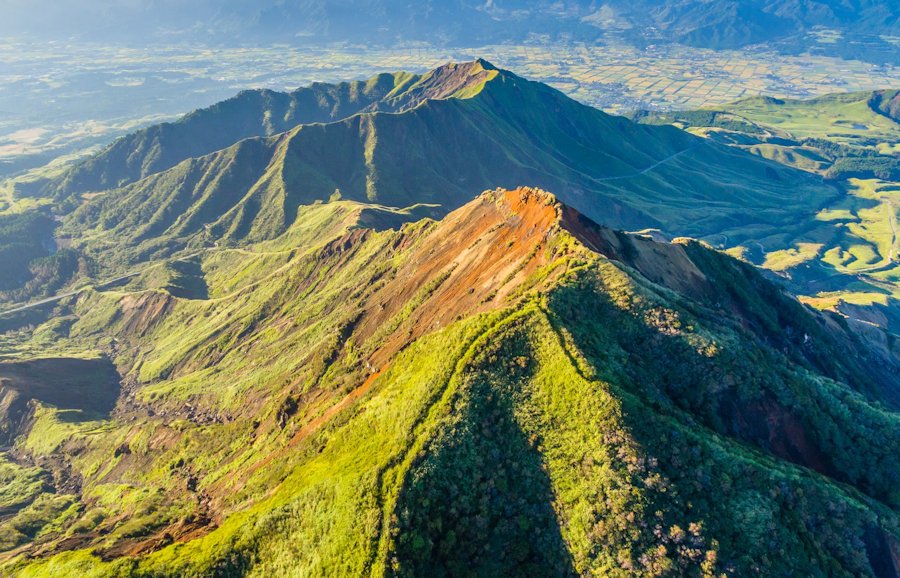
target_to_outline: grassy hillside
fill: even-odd
[[[898,372],[893,342],[857,336],[840,317],[813,312],[761,277],[753,268],[690,240],[668,244],[600,227],[541,190],[489,191],[438,221],[425,219],[386,229],[415,215],[346,200],[307,207],[281,237],[240,248],[213,247],[169,273],[148,273],[117,289],[89,292],[60,305],[46,321],[5,334],[0,351],[21,360],[103,353],[122,374],[122,393],[114,412],[73,420],[50,399],[35,402],[0,470],[20,497],[3,513],[1,569],[19,576],[149,576],[378,575],[460,574],[579,575],[724,575],[771,574],[891,576],[900,530],[897,509]],[[177,294],[185,284],[204,290]]]
[[[728,111],[797,139],[814,138],[828,139],[843,144],[877,147],[880,143],[897,141],[898,123],[879,108],[881,100],[872,93],[840,93],[807,100],[791,100],[766,97],[755,97],[739,101],[725,107]]]
[[[303,124],[324,123],[344,119],[359,113],[376,111],[399,112],[411,108],[426,98],[447,98],[494,74],[490,71],[460,75],[456,67],[446,67],[425,75],[415,75],[401,72],[380,74],[367,80],[334,84],[316,83],[289,93],[282,93],[265,89],[244,91],[232,98],[209,107],[192,112],[176,122],[161,124],[137,131],[116,141],[99,154],[79,165],[51,183],[29,184],[25,190],[40,190],[66,196],[120,187],[173,167],[185,160],[206,155],[225,148],[247,138],[271,136]]]

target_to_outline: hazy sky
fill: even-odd
[[[93,35],[127,38],[169,29],[182,30],[224,14],[234,13],[243,15],[255,13],[265,6],[279,3],[274,0],[257,2],[240,0],[215,1],[211,0],[0,0],[0,35],[38,35],[44,37],[67,37],[74,36],[84,40],[91,40]]]
[[[143,40],[173,38],[203,41],[216,40],[227,42],[237,39],[269,39],[277,41],[313,33],[327,36],[335,33],[344,38],[352,38],[358,33],[377,32],[379,24],[397,24],[397,30],[407,30],[407,25],[426,22],[444,27],[473,26],[476,20],[486,19],[483,0],[165,0],[0,0],[0,35],[49,39],[122,40],[139,43]],[[466,23],[458,22],[460,14],[466,14]],[[522,0],[508,0],[512,4]]]
[[[820,25],[873,37],[868,42],[885,43],[877,35],[900,36],[900,0],[0,0],[0,37],[15,37],[143,44],[170,40],[217,44],[275,43],[307,38],[313,42],[342,41],[389,46],[408,41],[425,41],[432,44],[463,45],[467,43],[521,41],[531,36],[592,42],[607,34],[623,34],[627,29],[630,41],[645,42],[649,36],[696,46],[730,48],[776,40],[804,38],[804,31]],[[897,61],[896,50],[882,45],[876,61]],[[851,52],[849,44],[838,43],[833,48]],[[856,52],[872,49],[861,46]]]

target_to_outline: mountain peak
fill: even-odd
[[[498,70],[493,64],[486,60],[482,58],[477,58],[473,63],[479,66],[485,70]]]
[[[514,216],[518,219],[526,220],[530,224],[545,230],[555,224],[559,224],[564,206],[558,202],[555,195],[539,188],[521,186],[513,189],[496,189],[483,192],[482,196],[499,204],[507,215]]]
[[[499,70],[483,59],[459,63],[450,62],[424,74],[418,81],[405,92],[409,102],[416,104],[425,100],[437,100],[451,98],[469,98],[476,95],[481,91],[485,84],[500,74]]]
[[[450,61],[433,69],[433,71],[444,69],[464,71],[476,74],[483,71],[499,71],[498,68],[488,61],[482,58],[477,58],[473,60],[456,62]]]

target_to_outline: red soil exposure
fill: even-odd
[[[401,239],[398,248],[412,251],[393,279],[372,296],[367,310],[356,327],[357,343],[375,334],[382,328],[397,322],[397,316],[410,304],[417,305],[413,313],[400,322],[371,361],[377,366],[384,365],[392,355],[420,336],[449,324],[458,318],[497,307],[536,269],[548,263],[551,257],[546,250],[548,240],[558,229],[558,205],[552,195],[535,189],[522,188],[511,191],[489,192],[447,216],[421,239]]]
[[[125,556],[134,557],[154,552],[174,542],[186,542],[204,536],[216,526],[212,522],[202,518],[192,522],[179,522],[171,524],[149,536],[120,540],[113,547],[97,549],[93,552],[103,560],[108,561]],[[74,541],[68,543],[63,542],[55,550],[59,551],[81,548],[89,545],[89,541],[82,543]]]
[[[319,253],[319,259],[323,260],[336,255],[346,254],[356,247],[367,238],[371,230],[369,229],[353,229],[342,236],[330,242],[323,247]]]
[[[800,419],[789,410],[772,399],[765,398],[751,403],[740,403],[736,400],[729,400],[723,404],[720,411],[723,418],[732,422],[736,434],[745,439],[750,439],[760,446],[766,448],[778,457],[809,468],[826,475],[834,475],[827,458],[815,442],[808,434]]]
[[[306,424],[293,436],[288,445],[290,447],[294,447],[313,433],[330,420],[333,416],[353,403],[369,391],[375,381],[386,368],[382,368],[369,376],[366,381],[348,394],[336,404],[332,406],[320,415]]]
[[[691,295],[704,294],[709,287],[706,278],[690,259],[681,245],[657,243],[648,238],[616,232],[596,224],[572,209],[557,202],[553,195],[538,189],[524,187],[516,189],[487,191],[470,203],[451,213],[422,235],[404,235],[398,238],[395,251],[412,252],[394,278],[371,297],[368,307],[354,331],[354,341],[359,344],[393,322],[396,326],[371,361],[377,366],[384,365],[395,353],[420,336],[445,326],[459,318],[508,304],[508,298],[539,268],[552,262],[555,257],[549,249],[549,242],[563,230],[574,236],[587,249],[608,258],[620,261],[638,270],[650,280]],[[397,315],[412,303],[416,310],[397,325]]]

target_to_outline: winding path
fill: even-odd
[[[592,179],[597,182],[603,182],[628,179],[637,177],[645,174],[685,153],[693,150],[706,143],[701,141],[664,158],[649,166],[641,170],[630,174]]]
[[[106,281],[105,282],[87,286],[50,297],[15,307],[11,309],[0,311],[0,316],[6,315],[19,312],[46,304],[55,302],[78,294],[91,287],[102,287],[137,275],[143,271],[139,271],[120,276]]]

